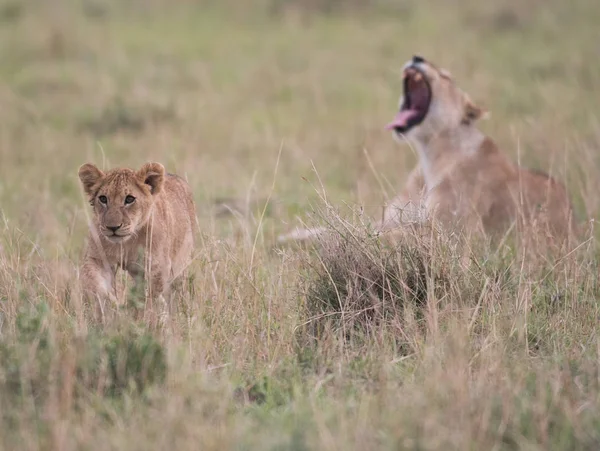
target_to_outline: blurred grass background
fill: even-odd
[[[293,338],[299,320],[297,286],[303,274],[293,251],[272,252],[273,236],[293,226],[319,203],[321,189],[333,205],[359,206],[376,219],[387,198],[396,194],[416,160],[408,146],[395,143],[383,128],[396,112],[402,64],[416,53],[449,70],[463,89],[492,113],[480,126],[511,156],[529,166],[548,171],[566,181],[581,220],[596,217],[600,203],[600,83],[600,3],[592,0],[423,1],[255,0],[249,1],[123,0],[0,1],[0,214],[3,221],[0,245],[0,330],[8,347],[19,341],[18,312],[48,303],[51,314],[44,324],[66,343],[91,328],[75,301],[77,268],[87,228],[87,205],[80,192],[76,169],[87,161],[104,167],[137,166],[154,159],[189,180],[196,198],[201,235],[194,282],[195,295],[182,298],[187,312],[160,341],[169,350],[170,382],[149,405],[133,400],[118,406],[88,394],[84,407],[64,407],[52,397],[38,405],[32,395],[29,409],[6,402],[19,415],[4,417],[0,430],[7,450],[17,442],[21,449],[150,449],[176,444],[178,449],[391,449],[594,449],[600,417],[594,412],[580,422],[577,409],[598,406],[600,390],[592,382],[561,397],[562,382],[579,383],[565,366],[573,362],[592,381],[597,369],[597,270],[580,266],[570,301],[590,300],[581,312],[572,304],[533,318],[550,349],[543,359],[512,343],[513,332],[495,331],[498,342],[474,380],[457,368],[480,355],[473,336],[458,335],[436,349],[416,330],[412,357],[404,361],[387,339],[348,349],[337,342],[319,351],[308,371],[296,357]],[[213,199],[264,199],[271,194],[273,206],[259,228],[257,211],[244,218],[214,216]],[[248,382],[262,403],[247,410],[234,408],[234,388]],[[511,305],[539,281],[521,280],[515,292],[501,288],[497,297]],[[450,399],[438,384],[456,380]],[[499,398],[489,405],[473,401],[490,393]],[[563,274],[552,281],[563,288],[573,281]],[[118,336],[124,326],[120,321],[106,332]],[[509,438],[497,431],[521,424]],[[65,345],[58,346],[56,362],[63,362]],[[460,392],[460,383],[469,385],[471,392]],[[449,313],[447,329],[457,320]],[[423,415],[423,424],[410,414]]]

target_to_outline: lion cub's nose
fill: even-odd
[[[414,65],[415,64],[424,63],[425,61],[426,60],[422,57],[418,55],[414,55],[412,60]]]
[[[121,228],[122,224],[121,225],[115,226],[107,226],[106,228],[114,233]]]

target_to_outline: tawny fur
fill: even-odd
[[[440,70],[430,63],[423,61],[411,61],[405,65],[405,76],[425,77],[429,85],[431,98],[425,118],[405,134],[394,132],[397,138],[408,141],[418,154],[420,163],[409,175],[403,191],[385,208],[383,219],[376,227],[381,231],[387,231],[408,224],[419,224],[435,220],[447,229],[460,227],[462,232],[481,232],[486,235],[501,235],[515,225],[520,229],[536,230],[547,238],[562,242],[575,231],[575,221],[571,204],[564,186],[546,174],[520,167],[499,150],[493,141],[478,130],[474,123],[486,112],[473,103],[467,94],[458,88],[447,71]],[[294,232],[280,237],[280,241],[307,239],[322,234],[324,229],[295,230]]]
[[[186,181],[176,175],[166,174],[163,166],[158,163],[146,163],[138,172],[125,168],[114,169],[104,173],[92,164],[85,164],[79,170],[79,178],[93,208],[86,252],[80,275],[82,288],[86,295],[96,297],[102,300],[115,299],[115,273],[118,268],[124,269],[137,280],[147,279],[148,294],[154,298],[161,297],[168,294],[171,283],[182,275],[191,261],[194,243],[194,229],[196,222],[195,209],[191,191]],[[114,232],[107,227],[120,227]],[[113,233],[120,234],[122,238],[114,237]]]
[[[428,113],[422,122],[408,131],[406,135],[397,135],[408,140],[418,153],[419,163],[409,176],[408,181],[403,191],[386,209],[381,229],[387,229],[404,223],[435,219],[447,228],[459,226],[468,232],[482,232],[488,235],[502,234],[515,225],[523,231],[533,232],[561,243],[575,231],[575,220],[572,206],[564,185],[542,172],[534,171],[518,166],[506,154],[502,153],[493,141],[478,130],[474,123],[486,112],[474,104],[468,96],[458,88],[447,72],[438,70],[433,64],[424,61],[417,64],[409,64],[408,68],[415,68],[428,80],[432,97]]]

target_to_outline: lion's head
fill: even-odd
[[[79,168],[79,178],[94,210],[94,220],[101,236],[113,243],[123,243],[136,234],[146,223],[150,216],[156,195],[162,191],[165,175],[165,168],[159,163],[145,163],[138,172],[125,168],[114,169],[105,173],[92,164],[85,164]]]
[[[414,56],[403,68],[404,93],[400,98],[399,111],[395,118],[386,128],[394,130],[396,136],[425,140],[446,130],[450,130],[472,123],[483,115],[485,111],[473,103],[467,94],[456,85],[448,72],[438,68],[420,56]]]

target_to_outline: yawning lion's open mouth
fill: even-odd
[[[431,88],[426,78],[421,71],[414,67],[410,67],[405,70],[404,77],[404,100],[399,112],[394,119],[386,128],[393,129],[398,133],[405,133],[413,127],[421,123],[427,115],[431,100]]]

